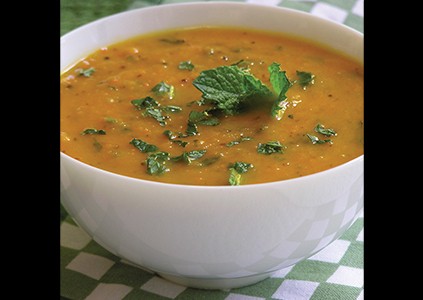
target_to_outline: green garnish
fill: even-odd
[[[314,78],[315,76],[308,72],[300,71],[297,70],[296,73],[299,79],[298,81],[301,85],[303,89],[306,89],[306,87],[309,83],[314,84]]]
[[[287,148],[285,147],[287,146],[281,145],[279,141],[273,141],[275,142],[270,142],[263,144],[259,143],[258,145],[257,152],[261,154],[264,154],[269,155],[275,153],[283,153],[283,148]]]
[[[201,112],[191,111],[190,115],[189,116],[189,121],[190,121],[195,124],[200,125],[206,125],[215,126],[219,124],[220,124],[220,120],[216,118],[212,118],[210,114],[209,115],[206,109],[205,111]]]
[[[95,71],[95,69],[94,68],[91,68],[87,69],[83,69],[78,72],[78,76],[82,76],[82,75],[86,77],[91,77],[91,76]]]
[[[161,175],[166,172],[170,170],[165,166],[165,162],[169,160],[169,153],[165,152],[156,152],[147,157],[146,161],[147,165],[147,173],[151,175]]]
[[[165,126],[166,125],[165,118],[162,114],[160,110],[161,109],[153,108],[147,108],[145,112],[142,115],[142,116],[147,117],[151,116],[152,117],[158,121],[161,126]]]
[[[229,169],[231,173],[229,179],[229,184],[232,186],[236,185],[240,185],[241,181],[241,174],[242,174],[248,171],[249,168],[253,168],[253,165],[249,163],[242,162],[238,162],[238,161],[234,164],[229,165]]]
[[[191,164],[192,161],[202,157],[206,152],[206,150],[194,150],[189,152],[184,151],[182,155],[174,157],[170,157],[170,154],[167,152],[158,152],[154,153],[147,157],[146,161],[147,165],[147,173],[153,175],[160,175],[165,172],[170,171],[166,166],[166,162],[171,161],[177,162],[182,161],[186,162],[187,164]]]
[[[282,117],[287,107],[288,102],[286,101],[287,97],[285,95],[291,85],[284,71],[280,71],[280,64],[273,62],[268,68],[270,76],[270,81],[275,91],[278,95],[277,99],[274,103],[271,109],[271,116],[280,120]]]
[[[238,144],[243,141],[249,141],[255,139],[252,137],[242,137],[238,140],[234,141],[227,144],[226,145],[227,147],[231,147]]]
[[[271,92],[262,82],[247,71],[239,69],[237,66],[221,66],[216,68],[203,71],[200,74],[192,83],[195,87],[203,93],[202,97],[206,100],[212,101],[227,114],[235,115],[241,112],[245,103],[244,102],[247,97],[254,95],[270,95]]]
[[[143,141],[139,139],[134,138],[134,139],[129,142],[129,143],[137,148],[142,152],[145,153],[157,151],[159,148],[156,146]]]
[[[194,69],[194,65],[188,60],[189,61],[180,62],[179,67],[178,65],[178,69],[189,69],[187,70],[192,71]]]
[[[331,135],[335,136],[338,134],[332,129],[324,129],[324,128],[321,124],[317,124],[315,128],[313,129],[318,133],[320,133],[326,136],[326,137],[333,136]]]
[[[179,112],[183,110],[181,107],[173,105],[169,105],[165,106],[162,106],[160,110],[167,112]]]
[[[168,93],[168,97],[171,99],[173,98],[174,94],[174,86],[166,84],[164,81],[161,81],[161,82],[151,89],[151,91],[155,92],[157,95],[161,96],[165,94],[166,93]]]
[[[186,134],[179,133],[179,137],[184,138],[189,136],[193,136],[199,133],[197,130],[197,128],[196,124],[191,121],[188,121],[188,127],[186,131],[185,130]]]
[[[169,138],[169,140],[183,147],[185,147],[188,143],[189,142],[184,142],[180,140],[176,140],[174,139],[179,137],[179,133],[178,135],[174,135],[171,130],[166,130],[162,133],[165,135]]]
[[[324,129],[324,126],[320,125],[322,124],[317,124],[315,128],[314,127],[315,132],[325,135],[327,137],[332,136],[336,136],[337,134],[335,130],[331,129]],[[332,143],[332,141],[331,139],[321,140],[317,137],[309,134],[307,134],[307,136],[313,144],[319,144],[328,143]]]
[[[161,105],[153,98],[149,96],[147,96],[147,97],[139,99],[135,99],[131,101],[131,104],[135,106],[135,108],[139,110],[144,109],[151,107],[157,107]]]
[[[246,99],[251,96],[258,95],[270,95],[271,91],[258,79],[251,74],[247,69],[239,69],[238,63],[228,66],[222,66],[212,69],[202,71],[198,77],[192,82],[195,87],[203,93],[202,97],[206,100],[211,101],[216,104],[217,108],[222,109],[224,113],[233,115],[241,113],[246,103]],[[271,109],[271,116],[280,120],[287,107],[286,93],[291,85],[284,71],[280,70],[280,64],[274,62],[268,68],[270,76],[270,81],[274,90],[279,95]]]
[[[88,129],[86,129],[81,133],[80,134],[80,135],[93,134],[102,135],[106,135],[106,132],[103,130],[99,130],[92,128]]]
[[[176,161],[184,161],[188,163],[189,164],[191,164],[191,161],[202,157],[206,152],[206,150],[195,150],[188,152],[184,151],[182,155],[175,157],[171,157],[171,160]]]
[[[332,140],[331,139],[321,140],[317,137],[309,134],[307,132],[307,136],[313,144],[319,144],[328,143],[332,143]]]

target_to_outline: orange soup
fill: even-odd
[[[277,33],[238,28],[202,27],[154,33],[105,47],[80,60],[61,74],[61,152],[85,163],[111,172],[142,179],[168,183],[202,185],[232,185],[262,183],[294,178],[322,171],[342,164],[363,154],[363,105],[363,64],[343,54],[316,43]]]

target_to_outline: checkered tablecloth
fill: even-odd
[[[60,287],[61,299],[111,300],[148,299],[156,299],[195,300],[199,299],[218,300],[248,300],[281,299],[289,300],[322,299],[364,299],[363,275],[364,221],[362,213],[340,238],[321,251],[306,260],[279,271],[270,278],[253,285],[228,291],[208,291],[189,288],[177,285],[164,280],[152,273],[112,254],[98,244],[83,230],[75,224],[61,205],[60,240],[61,257],[60,262]],[[61,35],[94,20],[123,11],[153,5],[160,5],[181,2],[193,2],[185,0],[117,0],[61,0]],[[245,2],[285,7],[308,12],[349,26],[363,33],[364,0],[239,0],[236,2]]]

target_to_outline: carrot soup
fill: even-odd
[[[60,147],[63,153],[95,167],[131,177],[168,183],[200,185],[232,185],[262,183],[294,178],[322,171],[347,162],[363,154],[364,136],[363,64],[337,51],[313,42],[278,33],[239,28],[217,27],[201,27],[160,32],[142,36],[102,48],[77,62],[61,74],[61,117]]]

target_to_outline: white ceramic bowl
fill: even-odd
[[[111,252],[127,260],[156,272],[163,277],[177,283],[193,287],[213,289],[227,289],[251,284],[271,276],[276,271],[311,256],[339,237],[351,224],[363,206],[363,155],[340,166],[315,174],[285,181],[234,187],[228,186],[194,186],[158,183],[122,176],[93,167],[61,153],[61,200],[63,205],[80,226],[97,242]],[[278,31],[303,37],[331,46],[363,62],[363,34],[345,26],[304,13],[287,9],[240,3],[204,2],[157,6],[122,13],[101,19],[72,31],[61,38],[61,72],[78,60],[104,46],[149,32],[174,28],[207,25],[226,25]]]

